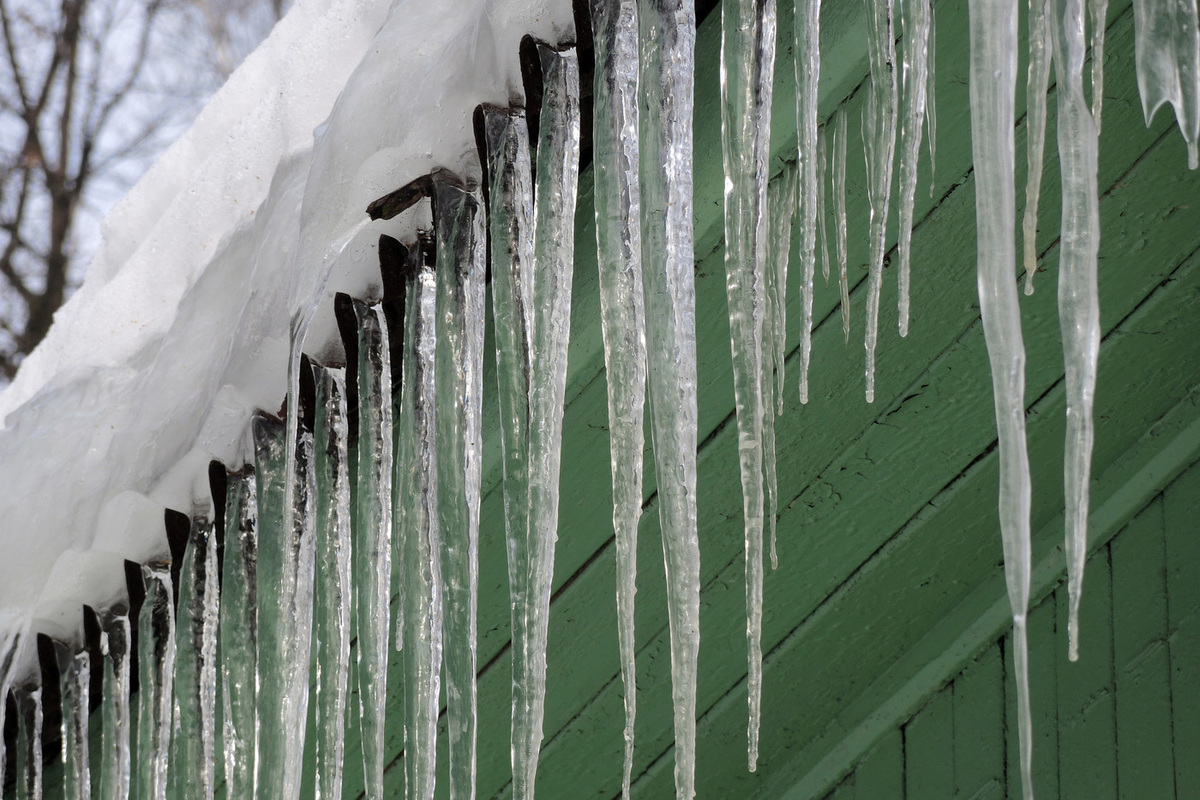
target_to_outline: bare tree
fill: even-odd
[[[0,384],[11,380],[23,357],[44,338],[58,309],[82,274],[84,251],[94,248],[99,217],[140,175],[158,153],[181,132],[201,104],[284,11],[283,0],[0,0],[4,54],[0,62]]]

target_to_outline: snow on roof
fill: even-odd
[[[505,103],[520,92],[518,44],[525,32],[552,42],[572,37],[571,7],[565,0],[297,0],[292,10],[209,103],[190,130],[166,152],[104,222],[101,246],[82,287],[59,312],[49,334],[0,397],[0,514],[5,558],[0,564],[0,639],[26,626],[68,639],[76,637],[82,601],[101,605],[124,594],[121,559],[146,560],[167,552],[161,512],[207,499],[206,467],[213,457],[235,467],[247,458],[246,427],[254,408],[277,410],[284,396],[291,324],[313,316],[305,348],[319,354],[333,330],[330,298],[335,290],[364,293],[377,278],[375,244],[381,232],[402,235],[414,220],[368,223],[367,203],[439,165],[478,175],[470,115],[479,102]]]

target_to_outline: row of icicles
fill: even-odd
[[[402,666],[406,798],[433,797],[440,682],[446,680],[450,797],[474,797],[476,729],[476,596],[480,486],[484,281],[490,259],[497,348],[513,642],[513,796],[531,799],[542,737],[549,599],[552,586],[579,155],[579,75],[575,52],[525,41],[522,60],[540,69],[541,110],[533,132],[522,110],[482,106],[475,115],[485,186],[472,188],[447,171],[435,172],[372,206],[372,217],[394,217],[422,197],[431,202],[435,232],[408,244],[382,239],[385,297],[374,306],[340,297],[337,310],[348,357],[344,369],[294,361],[287,424],[261,414],[252,423],[254,466],[230,473],[218,464],[190,516],[167,512],[173,557],[128,569],[129,601],[84,614],[84,647],[37,638],[41,672],[11,689],[18,717],[17,781],[21,797],[41,797],[43,700],[59,699],[67,797],[90,797],[92,770],[102,798],[214,797],[221,781],[229,797],[340,797],[345,758],[362,758],[367,798],[384,797],[386,679],[390,639]],[[635,554],[642,499],[643,421],[649,404],[668,590],[678,798],[693,797],[700,574],[696,518],[696,370],[691,177],[695,15],[689,3],[670,0],[593,0],[595,201],[604,353],[608,375],[619,632],[626,713],[623,794],[629,796],[633,762]],[[844,332],[850,330],[845,190],[847,113],[843,103],[824,124],[818,117],[820,0],[798,0],[795,16],[798,158],[768,181],[776,35],[775,0],[726,0],[722,7],[722,134],[725,175],[725,252],[745,522],[750,770],[756,767],[762,676],[761,625],[765,519],[770,519],[773,566],[777,503],[774,419],[783,410],[788,246],[794,217],[800,222],[801,299],[800,400],[807,403],[816,254],[830,279],[826,189],[830,189]],[[1063,210],[1059,291],[1069,405],[1065,478],[1071,659],[1078,653],[1077,618],[1086,540],[1095,366],[1099,346],[1097,144],[1100,126],[1106,0],[1029,0],[1028,180],[1023,230],[1027,293],[1037,264],[1036,224],[1051,64],[1056,72]],[[1029,482],[1024,429],[1024,359],[1016,286],[1014,145],[1017,0],[970,0],[970,97],[977,204],[980,305],[993,375],[1001,461],[1000,520],[1014,625],[1023,791],[1033,797],[1024,615],[1029,601]],[[874,401],[874,354],[895,160],[899,151],[899,326],[905,336],[909,321],[909,265],[917,164],[925,129],[932,163],[935,142],[933,10],[929,0],[866,0],[870,72],[862,127],[867,163],[870,252],[865,344],[867,401]],[[1147,120],[1164,101],[1173,104],[1195,168],[1200,124],[1200,39],[1195,0],[1134,0],[1138,75]],[[93,770],[86,732],[94,696],[102,708],[102,751]],[[17,638],[0,655],[0,685],[7,687],[23,641]],[[347,714],[356,712],[363,745],[347,752]],[[137,741],[131,742],[130,675],[137,677]],[[316,773],[302,776],[307,733]],[[1083,76],[1090,24],[1090,106]],[[347,708],[350,682],[359,686],[359,708]],[[392,591],[398,587],[395,634],[390,638]]]

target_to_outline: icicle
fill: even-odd
[[[0,646],[0,791],[3,791],[7,758],[4,733],[5,718],[10,687],[19,658],[25,636],[21,630],[6,630],[1,633]]]
[[[1091,110],[1098,139],[1101,130],[1104,84],[1104,48],[1107,19],[1108,0],[1088,0],[1088,13],[1091,29],[1091,69],[1090,76],[1092,105]]]
[[[136,796],[145,800],[166,800],[168,785],[168,761],[172,729],[174,675],[176,656],[176,638],[173,582],[169,568],[144,565],[140,568],[147,592],[138,617],[138,656],[139,674]]]
[[[887,220],[890,200],[898,111],[895,43],[894,39],[893,0],[865,0],[868,7],[868,44],[870,68],[870,88],[864,108],[863,137],[865,147],[868,197],[870,202],[870,255],[865,339],[866,361],[866,401],[874,402],[875,353],[878,335],[878,318],[887,236]]]
[[[441,537],[444,584],[443,648],[446,679],[450,796],[453,800],[471,800],[475,795],[477,695],[476,682],[476,645],[481,436],[482,355],[484,322],[484,285],[486,264],[484,220],[478,199],[446,172],[434,173],[434,220],[437,231],[438,282],[436,312],[439,326],[435,359],[438,504],[438,524]]]
[[[222,664],[223,738],[225,777],[228,798],[252,797],[255,773],[256,701],[258,606],[257,600],[258,520],[255,474],[248,466],[241,473],[228,477],[225,506],[226,540],[223,567],[220,631],[220,643]]]
[[[398,625],[404,674],[404,739],[406,783],[405,797],[409,800],[423,800],[434,796],[436,772],[436,746],[442,652],[442,586],[438,505],[435,371],[437,285],[430,244],[422,240],[410,250],[405,286],[402,386],[398,406],[394,507],[395,545],[402,569],[401,582],[404,587]]]
[[[104,656],[101,711],[103,728],[99,796],[101,800],[126,800],[130,792],[130,622],[123,608],[116,608],[98,613],[101,630],[101,651]]]
[[[744,503],[748,661],[748,761],[751,772],[756,768],[761,697],[761,641],[764,477],[763,428],[764,385],[763,366],[763,318],[767,304],[765,280],[769,229],[767,194],[767,170],[770,153],[770,118],[775,39],[775,3],[771,0],[725,0],[722,11],[721,87],[722,91],[722,136],[725,176],[725,259],[738,434],[739,461]],[[811,328],[811,293],[815,229],[806,215],[802,259],[805,273],[807,320]],[[802,355],[801,402],[806,401],[806,358]],[[801,211],[811,210],[812,202],[805,201]],[[811,162],[815,146],[804,155]]]
[[[799,148],[799,209],[801,228],[800,264],[802,268],[802,309],[799,395],[801,403],[808,403],[808,373],[811,356],[811,345],[816,244],[816,224],[819,212],[817,204],[818,168],[818,113],[817,109],[820,67],[820,0],[797,0],[795,8],[795,56],[794,65],[797,89],[797,125]]]
[[[1037,268],[1037,222],[1044,158],[1044,144],[1047,120],[1047,96],[1053,51],[1050,40],[1050,0],[1029,0],[1029,59],[1027,89],[1027,172],[1026,199],[1022,225],[1024,266],[1026,278],[1025,295],[1033,294],[1033,278]]]
[[[776,470],[775,417],[783,412],[784,396],[784,375],[786,352],[786,290],[788,263],[791,246],[792,219],[795,208],[798,165],[790,162],[769,187],[769,214],[768,261],[765,276],[767,304],[764,319],[763,372],[763,421],[764,469],[767,517],[770,523],[770,554],[772,569],[778,568],[777,543],[778,482]],[[775,394],[774,402],[770,401],[773,390]]]
[[[692,187],[695,44],[695,8],[690,0],[652,0],[639,7],[642,109],[640,144],[643,212],[642,216],[643,274],[647,329],[647,381],[665,564],[670,631],[675,741],[675,783],[677,800],[689,800],[694,796],[696,687],[699,628],[700,559],[695,499],[696,479],[697,423],[693,205]]]
[[[834,133],[834,161],[832,183],[834,197],[836,226],[836,248],[839,267],[839,283],[841,299],[841,314],[845,343],[849,343],[851,322],[847,253],[846,175],[848,112],[843,104],[836,110]]]
[[[18,732],[16,756],[16,783],[18,800],[43,800],[43,687],[37,684],[29,684],[21,687],[14,687],[12,693],[16,701],[18,716]]]
[[[928,47],[930,20],[932,12],[929,0],[901,0],[901,28],[903,40],[902,91],[904,111],[900,134],[899,219],[898,268],[899,298],[898,311],[900,336],[907,336],[910,312],[910,271],[911,241],[918,163],[926,104],[926,84],[928,76]]]
[[[217,629],[219,609],[219,583],[217,579],[217,547],[215,527],[207,507],[193,512],[189,538],[181,569],[174,686],[174,729],[170,757],[172,797],[211,800],[215,793],[216,673]]]
[[[256,796],[290,800],[298,796],[307,713],[313,599],[314,541],[312,434],[306,430],[297,431],[295,459],[286,459],[287,437],[281,422],[261,412],[252,421],[256,455],[257,554],[256,573],[257,620],[256,743]],[[283,506],[290,496],[294,505],[289,511]],[[294,482],[292,491],[285,488],[288,481]]]
[[[344,371],[314,367],[315,399],[314,444],[316,568],[315,575],[313,662],[315,666],[314,732],[316,765],[315,790],[318,800],[337,800],[341,798],[350,648],[352,591],[351,566],[351,521],[347,439],[348,435]]]
[[[925,115],[929,154],[930,168],[929,195],[931,199],[935,196],[936,178],[936,109],[935,74],[936,52],[936,13],[931,3],[929,9],[929,28],[927,46],[926,110]]]
[[[353,572],[356,581],[357,667],[366,797],[370,800],[379,800],[384,796],[383,779],[385,760],[385,722],[383,717],[386,703],[391,576],[391,508],[393,457],[391,374],[387,328],[380,308],[357,301],[352,305],[358,322],[358,433],[357,488],[353,522]]]
[[[56,642],[59,670],[63,779],[63,796],[69,800],[89,800],[91,796],[91,783],[89,757],[90,654],[85,650],[73,654],[66,645]]]
[[[1062,166],[1062,230],[1059,275],[1059,314],[1063,342],[1067,404],[1067,429],[1065,450],[1066,544],[1070,606],[1068,621],[1069,660],[1078,658],[1078,613],[1086,554],[1091,452],[1094,438],[1093,406],[1100,335],[1097,269],[1099,231],[1097,173],[1098,132],[1084,97],[1082,73],[1085,49],[1083,0],[1056,0],[1056,10],[1052,18],[1057,83],[1059,160]]]
[[[1196,169],[1200,164],[1200,150],[1197,143],[1200,138],[1200,21],[1195,0],[1134,0],[1135,44],[1137,78],[1146,124],[1149,125],[1158,108],[1165,102],[1173,106],[1177,122],[1187,146],[1189,169]]]
[[[591,12],[596,64],[594,94],[594,138],[595,207],[602,325],[608,392],[608,409],[616,555],[618,627],[625,710],[622,797],[630,798],[636,706],[636,669],[634,628],[637,540],[643,492],[644,413],[646,373],[645,322],[641,252],[638,117],[638,17],[636,0],[591,0]]]
[[[1024,371],[1025,359],[1015,278],[1015,197],[1014,154],[1017,0],[970,0],[970,86],[971,124],[976,195],[978,283],[982,319],[992,375],[1000,461],[999,514],[1008,592],[1013,614],[1022,778],[1026,800],[1033,799],[1030,775],[1031,743],[1025,622],[1030,590],[1030,480],[1025,436]]]
[[[823,125],[818,129],[815,179],[817,183],[816,192],[816,209],[818,229],[818,237],[823,279],[827,287],[829,282],[831,269],[830,265],[827,223],[826,186],[828,167],[827,144],[827,128]]]

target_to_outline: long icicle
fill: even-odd
[[[770,524],[770,556],[772,569],[778,569],[777,537],[778,487],[775,452],[775,418],[783,413],[785,389],[784,377],[786,353],[786,287],[792,236],[792,224],[796,206],[798,164],[791,161],[769,186],[769,256],[766,273],[768,314],[764,319],[764,337],[770,336],[763,346],[764,368],[764,466],[767,507],[766,514]],[[772,374],[774,378],[774,402],[771,402]]]
[[[764,386],[763,365],[763,319],[767,308],[766,285],[768,234],[767,171],[770,152],[770,118],[775,39],[775,3],[771,0],[725,0],[722,7],[721,87],[722,91],[722,136],[725,176],[725,264],[738,434],[739,465],[742,484],[745,544],[748,665],[748,762],[751,772],[756,768],[761,707],[761,621],[762,617],[764,468],[763,429]],[[807,256],[803,259],[807,284],[811,286],[813,265]]]
[[[16,701],[18,730],[16,757],[16,797],[20,800],[43,800],[43,728],[44,724],[43,687],[35,682],[12,688],[12,693]]]
[[[254,468],[247,467],[227,480],[225,507],[226,540],[223,564],[220,634],[222,678],[224,772],[228,797],[249,797],[253,795],[255,768],[257,643],[257,605],[258,513]]]
[[[69,800],[90,800],[91,790],[89,748],[90,654],[85,648],[75,654],[65,645],[56,642],[60,672],[60,695],[63,779],[63,796]]]
[[[130,622],[123,606],[99,612],[98,617],[101,630],[102,652],[104,656],[102,687],[102,741],[99,797],[103,800],[127,800],[130,791]]]
[[[864,343],[866,354],[866,401],[874,402],[876,350],[878,335],[878,316],[882,284],[883,261],[886,253],[887,229],[898,118],[896,60],[894,29],[893,0],[865,0],[867,6],[869,38],[870,88],[864,108],[863,137],[865,147],[868,196],[870,201],[870,253],[866,325]]]
[[[353,573],[356,577],[355,602],[357,671],[359,687],[359,707],[366,796],[370,800],[381,800],[384,796],[383,777],[385,762],[385,718],[390,620],[393,445],[390,352],[387,327],[379,307],[354,300],[353,307],[358,326],[356,375],[358,384],[357,481],[352,530]]]
[[[1058,301],[1064,356],[1067,406],[1064,483],[1066,503],[1065,530],[1069,595],[1068,652],[1071,662],[1078,658],[1078,614],[1086,556],[1091,456],[1094,437],[1093,408],[1100,337],[1097,265],[1099,230],[1097,175],[1098,131],[1084,97],[1082,72],[1086,49],[1083,0],[1056,0],[1052,23],[1055,52],[1058,107],[1058,141],[1062,180],[1062,226]]]
[[[315,792],[320,800],[339,800],[342,790],[352,602],[350,480],[348,458],[348,429],[344,370],[314,367],[315,398],[314,443],[316,567],[315,574],[313,649],[316,674],[314,680]]]
[[[670,630],[675,742],[675,783],[677,800],[690,800],[694,795],[697,665],[699,646],[700,559],[696,510],[697,403],[692,162],[696,23],[694,4],[688,0],[643,0],[640,7],[641,123],[642,232],[644,297],[646,302],[648,391],[666,575]]]
[[[399,613],[403,626],[398,624],[404,682],[405,798],[423,800],[434,796],[436,773],[436,746],[442,654],[442,575],[438,509],[435,366],[437,285],[432,244],[423,235],[407,253],[401,393],[398,401],[394,505],[395,547],[401,564],[402,601]]]
[[[901,0],[901,29],[903,38],[902,87],[903,114],[900,134],[898,278],[899,291],[898,312],[900,336],[907,336],[910,316],[910,271],[912,230],[917,177],[917,167],[921,144],[925,111],[928,73],[928,45],[932,12],[930,0]]]
[[[139,673],[137,759],[137,797],[147,800],[165,800],[168,788],[168,763],[172,728],[174,673],[176,654],[176,631],[173,598],[174,592],[170,569],[159,565],[142,565],[141,570],[146,593],[139,615],[138,626]]]
[[[216,667],[219,597],[216,532],[211,513],[211,506],[205,504],[193,511],[181,572],[174,685],[175,703],[174,733],[170,753],[171,794],[175,798],[195,798],[210,800],[215,796],[216,690]]]
[[[845,344],[849,344],[851,325],[851,317],[848,272],[847,236],[846,178],[847,143],[848,129],[848,113],[844,104],[835,111],[832,182],[835,215],[836,249],[839,268],[839,279],[841,314]]]
[[[1020,757],[1025,800],[1033,800],[1030,768],[1032,727],[1029,706],[1026,619],[1030,588],[1030,481],[1025,432],[1025,358],[1015,277],[1015,203],[1014,150],[1017,0],[969,0],[971,126],[976,197],[978,285],[983,326],[992,374],[1000,460],[999,513],[1008,594],[1013,615]]]
[[[930,3],[929,30],[927,45],[927,60],[926,103],[925,118],[927,134],[930,169],[929,192],[930,199],[935,197],[936,177],[936,136],[937,132],[936,93],[936,12]]]
[[[439,449],[437,463],[439,529],[441,534],[444,587],[443,648],[445,664],[449,750],[449,795],[452,800],[472,800],[475,794],[477,717],[476,646],[481,434],[482,357],[484,320],[485,239],[483,213],[477,198],[448,173],[438,172],[433,177],[434,222],[436,227],[438,284],[436,307],[439,326],[435,360],[436,426]]]
[[[641,207],[638,147],[638,21],[636,0],[592,0],[591,7],[595,60],[593,159],[595,178],[595,210],[602,327],[608,392],[608,408],[617,581],[616,597],[625,711],[622,796],[629,799],[633,764],[636,705],[636,661],[634,615],[638,526],[643,496],[644,411],[646,388],[646,352],[640,221]]]
[[[802,269],[802,289],[801,356],[799,390],[800,403],[807,403],[809,394],[808,375],[811,356],[811,343],[813,320],[813,301],[817,235],[819,171],[818,164],[818,104],[820,65],[820,18],[821,0],[798,0],[795,7],[794,42],[794,66],[797,89],[797,120],[799,165],[798,196],[801,230],[800,265]]]
[[[1189,169],[1200,168],[1200,21],[1197,3],[1177,0],[1134,0],[1136,72],[1145,121],[1148,126],[1158,108],[1166,102],[1173,106],[1177,122],[1187,146]]]
[[[503,484],[513,652],[512,663],[513,702],[510,757],[514,780],[514,797],[518,797],[518,781],[523,781],[528,745],[526,723],[527,658],[530,544],[529,472],[530,382],[530,271],[534,261],[533,189],[527,117],[523,111],[484,106],[480,111],[484,146],[488,162],[488,203],[491,247],[493,315],[496,339],[497,373],[503,459]]]
[[[1023,263],[1026,277],[1025,295],[1033,294],[1033,277],[1037,270],[1037,225],[1044,160],[1044,149],[1047,120],[1047,97],[1051,64],[1053,60],[1053,49],[1050,39],[1050,0],[1029,0],[1028,22],[1029,34],[1028,45],[1029,59],[1026,98],[1027,102],[1027,180],[1022,227],[1023,245]]]

